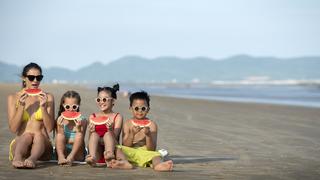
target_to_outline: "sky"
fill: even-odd
[[[57,0],[53,1],[39,0],[0,0],[0,61],[20,65],[25,65],[31,61],[39,63],[42,67],[65,67],[71,69],[77,69],[97,61],[107,63],[128,55],[135,55],[151,59],[162,56],[174,56],[184,58],[190,58],[203,56],[215,59],[221,59],[236,55],[243,54],[254,56],[271,56],[283,58],[320,55],[320,1],[316,0],[116,0],[112,1],[106,0]]]

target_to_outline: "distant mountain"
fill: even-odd
[[[282,59],[271,57],[253,57],[245,55],[240,55],[220,60],[216,60],[204,57],[185,59],[174,57],[160,57],[152,60],[136,56],[129,56],[121,58],[108,64],[104,64],[97,62],[82,68],[76,71],[72,71],[68,69],[55,67],[44,69],[45,82],[87,82],[91,83],[112,82],[189,82],[193,81],[208,82],[219,80],[223,81],[230,80],[241,80],[253,77],[266,77],[277,80],[294,79],[299,80],[308,79],[320,79],[320,57],[305,57]],[[22,67],[0,62],[0,82],[20,82],[19,76],[21,72]]]

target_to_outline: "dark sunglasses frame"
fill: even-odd
[[[138,112],[140,109],[143,113],[144,112],[148,111],[148,107],[144,106],[139,106],[141,107],[137,106],[132,108],[134,109],[133,110]]]
[[[71,104],[64,104],[63,106],[66,110],[73,109],[71,110],[76,110],[80,107],[79,106],[78,104],[69,105]]]
[[[29,81],[34,81],[35,79],[40,82],[43,78],[43,75],[36,75],[38,76],[30,75],[25,76],[27,77]]]

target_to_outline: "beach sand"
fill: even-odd
[[[131,179],[264,179],[319,179],[320,175],[320,108],[314,108],[248,103],[239,103],[197,100],[151,96],[151,110],[149,117],[157,122],[159,131],[158,138],[158,149],[164,148],[168,150],[175,164],[173,172],[166,172],[162,173],[156,172],[149,168],[137,168],[133,170],[116,170],[105,168],[92,168],[87,165],[78,165],[71,167],[60,167],[54,163],[40,163],[37,169],[31,170],[21,169],[23,170],[13,169],[8,159],[8,152],[10,140],[15,136],[9,130],[7,120],[7,95],[18,90],[20,86],[1,84],[0,89],[0,128],[0,179],[32,179],[45,177],[49,179],[99,179],[104,178]],[[82,100],[81,111],[87,116],[97,110],[94,100],[96,93],[95,89],[87,89],[79,86],[55,85],[43,85],[43,89],[54,94],[57,108],[62,94],[67,90],[72,89],[76,90],[81,94]],[[128,98],[119,97],[114,110],[120,112],[126,119],[130,117]]]

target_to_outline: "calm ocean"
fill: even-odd
[[[238,102],[249,102],[260,103],[279,104],[299,106],[314,107],[320,108],[320,85],[311,85],[307,86],[297,85],[247,85],[227,86],[193,85],[149,85],[121,85],[121,91],[127,91],[132,92],[141,90],[145,90],[151,94],[156,95],[175,97],[188,98],[201,99]]]

